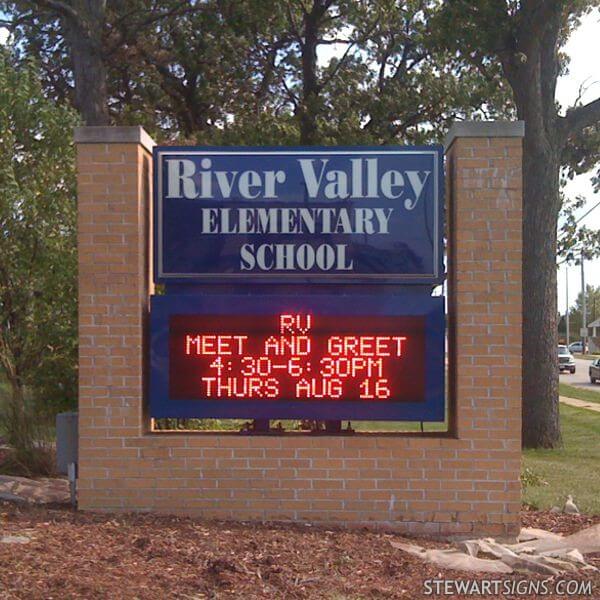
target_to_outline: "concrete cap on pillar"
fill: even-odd
[[[147,132],[140,126],[79,126],[74,128],[74,139],[75,143],[83,144],[90,143],[137,143],[143,146],[148,152],[152,152],[153,148],[156,144]]]
[[[525,131],[525,125],[524,121],[466,121],[453,123],[443,142],[446,152],[456,138],[491,137],[524,137]]]

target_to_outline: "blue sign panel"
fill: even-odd
[[[397,295],[236,295],[190,294],[155,296],[151,299],[150,405],[152,417],[352,420],[398,420],[443,421],[445,417],[444,400],[444,302],[442,297],[425,296],[418,290],[407,290]]]
[[[155,148],[155,281],[161,283],[188,283],[229,281],[274,282],[363,282],[435,284],[443,280],[442,249],[442,198],[443,194],[442,147],[266,148]]]

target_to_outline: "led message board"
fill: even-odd
[[[154,417],[191,417],[444,420],[443,387],[444,323],[443,298],[424,298],[416,294],[383,298],[370,296],[345,298],[326,296],[289,297],[285,296],[165,296],[152,298],[151,407]]]
[[[436,284],[443,280],[442,249],[442,147],[321,148],[193,148],[159,147],[154,149],[155,282],[170,284],[225,281],[344,282],[348,283],[364,281],[390,283]]]

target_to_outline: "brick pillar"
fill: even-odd
[[[468,468],[474,480],[473,493],[464,496],[476,502],[476,512],[499,533],[516,534],[519,525],[521,444],[522,356],[522,152],[523,122],[470,122],[454,124],[446,139],[447,159],[449,256],[450,386],[455,405],[455,425],[458,438],[471,444],[460,454],[470,462]]]
[[[150,138],[139,128],[80,128],[75,132],[78,153],[80,286],[80,507],[107,510],[147,510],[230,519],[282,520],[354,525],[372,524],[415,534],[450,535],[513,535],[519,528],[520,492],[521,354],[521,150],[523,123],[463,123],[452,128],[447,141],[448,203],[451,274],[450,287],[452,426],[449,433],[316,436],[295,433],[278,436],[242,436],[230,432],[169,434],[147,432],[149,421],[144,415],[145,314],[149,292]]]
[[[149,289],[149,237],[151,150],[154,143],[141,127],[80,127],[75,129],[75,142],[77,146],[79,254],[79,457],[80,464],[79,505],[84,508],[102,505],[104,496],[111,491],[99,482],[93,483],[94,478],[106,477],[111,468],[127,472],[130,459],[138,458],[138,450],[127,446],[125,437],[142,435],[146,427],[143,411],[143,395],[144,325]]]

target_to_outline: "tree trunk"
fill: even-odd
[[[553,448],[561,445],[558,390],[557,271],[556,267],[557,227],[560,208],[559,177],[561,153],[564,142],[554,99],[559,66],[556,41],[562,22],[562,10],[558,3],[550,3],[544,19],[529,5],[524,5],[523,20],[518,45],[521,55],[510,53],[502,66],[514,92],[519,118],[525,122],[525,136],[523,145],[523,322],[522,446],[536,448]]]
[[[523,401],[522,411],[523,421],[522,442],[524,447],[537,447],[552,448],[561,445],[558,409],[557,302],[556,240],[558,215],[560,206],[559,187],[559,155],[555,140],[549,139],[550,134],[539,130],[535,125],[541,120],[537,119],[527,119],[523,151],[523,270]]]
[[[76,3],[78,18],[63,16],[65,35],[69,46],[72,63],[75,88],[75,104],[86,125],[109,125],[108,106],[107,75],[102,48],[102,37],[105,18],[105,2],[96,0],[80,0]]]
[[[20,378],[8,376],[10,387],[11,385],[11,395],[9,401],[15,412],[15,413],[20,415],[24,413],[25,407],[24,392],[22,384]]]
[[[30,445],[30,441],[28,438],[28,431],[25,404],[25,396],[23,386],[19,376],[8,376],[11,392],[6,411],[3,416],[7,433],[7,438],[10,445],[15,449],[19,449]]]
[[[320,108],[320,86],[318,81],[317,64],[317,50],[322,17],[327,10],[328,4],[319,0],[315,0],[311,11],[304,14],[303,25],[303,40],[301,44],[302,81],[303,89],[302,101],[299,107],[300,129],[300,144],[308,146],[320,143],[317,121]]]

